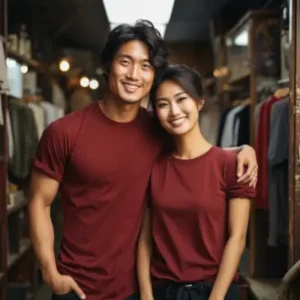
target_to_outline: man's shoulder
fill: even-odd
[[[54,134],[71,135],[79,131],[85,118],[90,113],[91,109],[90,105],[88,105],[88,106],[76,111],[70,113],[50,123],[46,130],[49,131]]]

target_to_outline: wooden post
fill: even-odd
[[[0,154],[0,218],[0,241],[1,245],[0,258],[0,275],[1,279],[0,286],[0,299],[6,299],[7,295],[7,278],[6,274],[7,254],[7,229],[6,212],[7,196],[6,192],[7,164],[7,144],[6,135],[2,134],[2,139],[1,143],[3,147],[3,151]],[[4,39],[7,38],[7,0],[0,0],[0,34]],[[6,122],[5,117],[7,105],[7,98],[5,95],[1,95],[1,99],[0,108],[1,109],[4,117],[4,125],[1,130],[6,131]]]
[[[291,61],[290,66],[291,90],[290,97],[291,95],[290,108],[290,137],[289,170],[289,218],[290,222],[289,227],[289,263],[290,267],[300,260],[300,18],[300,0],[290,0],[290,8],[291,16],[290,29],[292,34],[291,37]],[[300,287],[295,287],[292,292],[293,299],[300,299]],[[299,282],[300,278],[296,280]]]

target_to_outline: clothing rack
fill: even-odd
[[[300,106],[299,100],[300,96],[300,81],[295,80],[300,71],[300,59],[299,55],[300,41],[300,0],[289,0],[291,9],[289,10],[292,21],[290,30],[292,31],[291,59],[290,64],[292,70],[290,77],[280,79],[280,73],[275,73],[273,69],[269,69],[267,75],[273,72],[273,76],[268,79],[263,73],[266,69],[260,67],[264,65],[259,57],[260,51],[256,50],[256,41],[264,37],[258,33],[263,23],[267,24],[269,18],[270,23],[277,24],[278,28],[271,31],[272,39],[277,41],[275,53],[280,49],[281,29],[280,9],[273,16],[271,11],[249,12],[224,38],[225,41],[229,40],[234,41],[236,36],[244,30],[248,30],[248,44],[238,49],[248,51],[242,58],[238,58],[233,49],[230,57],[228,57],[229,77],[227,83],[231,85],[221,100],[229,106],[234,104],[236,99],[243,99],[239,94],[243,87],[250,92],[250,118],[251,144],[254,145],[255,137],[255,108],[266,93],[261,93],[266,89],[273,90],[272,95],[278,90],[291,92],[286,93],[285,102],[290,98],[288,111],[290,124],[289,155],[289,198],[287,202],[289,209],[289,220],[290,230],[289,239],[284,249],[268,247],[268,213],[260,209],[256,209],[253,204],[251,214],[249,238],[250,249],[249,254],[250,259],[249,270],[242,270],[242,274],[248,283],[251,291],[257,299],[270,299],[278,300],[276,291],[280,285],[281,277],[287,269],[300,260],[300,208],[297,204],[300,198],[300,167],[298,155],[298,149],[300,142],[300,110],[294,109]],[[244,65],[249,67],[249,71],[245,68],[240,72],[239,68],[231,68],[230,62],[234,66]],[[293,291],[294,299],[300,299],[299,291]],[[275,272],[280,273],[277,280],[273,280]],[[230,46],[224,43],[227,52],[231,51]],[[273,290],[271,299],[267,290]],[[275,268],[281,263],[281,268]],[[261,65],[255,63],[260,61]],[[278,35],[274,36],[275,31]],[[276,261],[276,265],[272,262]],[[245,76],[248,76],[246,81]]]

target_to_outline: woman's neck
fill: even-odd
[[[192,159],[197,157],[200,156],[208,151],[212,146],[211,144],[207,142],[201,133],[200,128],[197,126],[189,132],[184,135],[178,136],[175,137],[175,140],[176,148],[174,152],[174,156],[181,159]]]
[[[104,114],[110,119],[116,122],[124,123],[129,122],[130,122],[136,119],[139,113],[140,105],[139,103],[132,104],[128,104],[124,102],[122,104],[122,100],[117,100],[114,95],[108,93],[106,94],[105,94],[103,98],[99,103],[101,109]]]

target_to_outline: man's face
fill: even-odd
[[[139,102],[149,93],[153,83],[155,71],[149,61],[149,52],[147,46],[142,42],[137,40],[133,40],[122,45],[116,54],[112,62],[108,77],[108,85],[110,90],[114,95],[128,104],[135,104]]]

